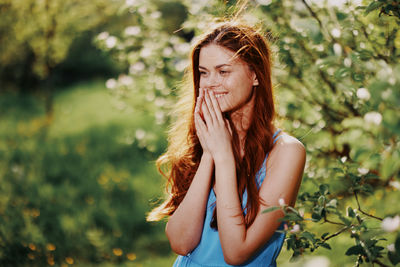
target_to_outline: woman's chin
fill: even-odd
[[[221,98],[222,99],[218,99],[217,98],[218,102],[221,112],[227,112],[231,109],[229,109],[229,104],[228,106],[225,100]]]

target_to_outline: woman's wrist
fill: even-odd
[[[219,151],[213,155],[213,159],[216,165],[217,164],[222,163],[226,163],[230,161],[235,161],[233,153],[233,151],[231,150],[227,151]]]
[[[211,153],[206,151],[203,151],[202,157],[201,160],[212,161],[213,161],[213,158]]]

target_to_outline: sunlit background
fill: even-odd
[[[177,256],[171,251],[164,232],[165,222],[149,223],[145,221],[146,214],[164,195],[164,180],[156,169],[154,162],[167,148],[166,132],[173,117],[170,112],[177,95],[184,70],[189,64],[188,55],[195,38],[217,18],[235,13],[235,1],[157,0],[94,0],[90,1],[32,0],[1,0],[0,5],[0,266],[171,266]],[[391,266],[400,261],[399,175],[400,163],[400,63],[399,1],[321,1],[258,0],[249,2],[243,17],[248,23],[260,26],[270,39],[274,60],[273,74],[279,126],[302,141],[307,149],[307,163],[302,186],[296,206],[299,217],[291,223],[286,242],[278,259],[278,266],[286,267],[299,266],[314,267],[370,265],[369,261],[379,266]]]

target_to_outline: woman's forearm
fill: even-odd
[[[166,233],[171,245],[172,250],[178,254],[185,255],[194,249],[199,242],[201,237],[208,198],[210,190],[212,171],[213,173],[213,160],[211,155],[205,153],[202,157],[197,171],[194,177],[187,193],[183,200],[170,218],[166,226]]]
[[[246,238],[246,230],[244,218],[238,193],[236,176],[235,163],[233,155],[215,161],[216,182],[217,194],[217,218],[219,235],[225,260],[228,264],[237,264],[230,257],[232,251],[238,251]],[[237,258],[235,254],[235,259]]]

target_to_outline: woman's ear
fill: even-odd
[[[253,86],[258,86],[259,84],[256,74],[253,72]]]

